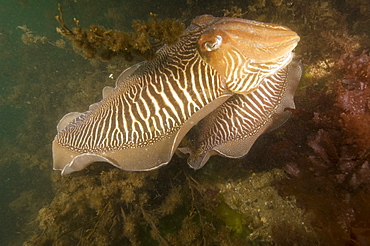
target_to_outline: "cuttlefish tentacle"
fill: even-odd
[[[197,123],[234,94],[227,84],[239,82],[238,67],[248,63],[259,61],[258,57],[243,49],[241,42],[255,47],[260,40],[251,39],[251,31],[255,31],[255,25],[262,29],[276,29],[275,25],[268,25],[263,28],[261,23],[232,18],[225,18],[219,19],[209,15],[205,15],[195,19],[176,44],[162,47],[157,53],[156,58],[151,61],[145,62],[131,68],[119,77],[114,88],[108,88],[104,89],[102,101],[92,105],[86,113],[71,113],[64,117],[58,127],[58,133],[53,142],[53,151],[54,169],[62,170],[62,174],[80,170],[94,162],[103,161],[125,170],[150,170],[168,163],[183,137]],[[241,57],[231,63],[218,64],[214,60],[213,52],[220,52],[226,54],[230,46]],[[277,63],[288,54],[278,52],[263,59],[267,63]],[[295,45],[290,45],[292,38],[290,29],[281,29],[281,36],[286,36],[285,41],[292,50]],[[218,34],[213,39],[211,33],[216,29],[223,29],[224,33]],[[276,48],[276,43],[266,41],[264,47]],[[222,42],[212,46],[211,42],[220,37]],[[200,41],[202,35],[207,35],[211,40]],[[233,34],[241,37],[237,39],[229,39]],[[238,26],[237,35],[234,29],[234,25]],[[260,73],[272,73],[261,69]]]
[[[231,158],[239,158],[247,154],[255,141],[262,133],[275,128],[284,123],[289,117],[291,112],[284,109],[288,108],[295,108],[293,97],[302,73],[300,63],[292,61],[289,65],[281,69],[273,75],[264,79],[264,81],[254,92],[244,95],[236,94],[206,117],[194,128],[188,134],[188,146],[184,146],[178,149],[185,153],[191,153],[187,163],[195,169],[201,168],[208,160],[213,155],[219,155]]]

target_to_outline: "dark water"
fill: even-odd
[[[48,168],[51,170],[51,162],[50,145],[52,138],[47,132],[51,134],[60,115],[54,114],[53,108],[45,104],[52,102],[54,98],[49,98],[44,105],[42,97],[50,96],[53,91],[53,84],[58,76],[60,80],[65,71],[69,71],[79,63],[84,64],[88,62],[73,54],[74,52],[56,48],[54,43],[60,36],[55,30],[57,23],[53,17],[58,14],[57,5],[60,1],[24,1],[2,0],[0,4],[0,65],[1,69],[0,74],[0,179],[0,235],[1,245],[19,245],[25,238],[26,233],[24,225],[30,223],[29,229],[37,225],[31,221],[36,217],[28,215],[33,214],[52,198],[52,191]],[[27,32],[34,36],[47,37],[48,42],[42,43],[22,43],[22,35]],[[81,4],[65,1],[66,4],[71,4],[70,13],[75,9],[79,9]],[[41,159],[45,161],[44,171],[39,167]],[[44,200],[39,203],[32,202],[39,199]],[[78,61],[72,61],[74,56]]]
[[[38,176],[36,172],[34,176],[28,171],[28,175],[20,175],[21,171],[26,167],[25,158],[20,157],[21,153],[14,149],[17,144],[17,136],[21,133],[26,134],[28,133],[21,129],[30,112],[23,106],[25,102],[8,100],[7,98],[13,94],[16,87],[26,82],[27,78],[21,76],[23,70],[29,66],[33,66],[33,64],[24,62],[22,58],[27,52],[20,37],[22,31],[16,27],[27,24],[32,25],[35,31],[47,30],[49,27],[45,17],[45,13],[52,10],[52,6],[55,6],[56,2],[48,1],[43,1],[30,3],[19,1],[5,1],[0,2],[0,22],[2,23],[0,29],[0,48],[1,46],[0,65],[1,69],[0,76],[0,95],[2,99],[0,105],[0,151],[1,155],[0,160],[0,194],[1,198],[0,203],[0,237],[3,245],[8,245],[12,239],[16,238],[22,231],[17,225],[17,221],[22,221],[21,215],[15,213],[9,206],[10,203],[18,198],[20,194],[33,188],[39,188],[46,185],[49,186],[47,180],[43,181],[47,183],[35,184]],[[21,96],[18,100],[22,100]]]

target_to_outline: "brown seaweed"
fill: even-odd
[[[175,19],[171,19],[159,20],[157,15],[151,13],[148,22],[137,20],[132,22],[133,32],[125,32],[116,30],[106,29],[102,26],[96,25],[92,25],[87,29],[81,28],[79,20],[73,18],[76,26],[72,29],[68,28],[64,21],[62,9],[60,5],[58,5],[59,14],[56,18],[60,25],[57,31],[72,42],[73,47],[86,58],[90,59],[99,58],[103,60],[109,60],[116,56],[121,56],[130,61],[135,56],[141,57],[145,59],[153,58],[156,50],[165,44],[172,44],[176,42],[185,29],[185,25],[181,22]]]

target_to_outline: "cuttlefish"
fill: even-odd
[[[200,121],[196,127],[193,127],[187,135],[183,145],[178,149],[184,153],[189,153],[188,163],[193,169],[198,169],[204,166],[204,165],[212,155],[218,155],[230,158],[240,158],[247,154],[256,140],[263,133],[275,129],[284,123],[291,116],[291,111],[286,109],[295,109],[293,97],[302,73],[300,62],[292,61],[290,64],[282,68],[270,77],[266,77],[264,82],[253,92],[246,94],[235,94],[224,103]]]
[[[155,169],[168,163],[184,137],[197,123],[236,95],[245,96],[258,90],[266,81],[291,63],[293,56],[292,52],[299,40],[299,36],[288,28],[279,25],[269,24],[237,18],[218,18],[208,15],[195,18],[175,44],[164,46],[158,50],[153,60],[139,63],[123,72],[117,79],[115,88],[107,87],[103,89],[103,100],[90,106],[89,110],[83,113],[75,112],[67,114],[62,118],[57,127],[58,132],[52,144],[54,169],[62,170],[62,175],[78,171],[95,162],[106,162],[125,170],[140,171]],[[215,146],[211,146],[208,151],[212,151]],[[191,165],[197,169],[196,164]]]

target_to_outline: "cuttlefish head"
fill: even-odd
[[[256,89],[264,78],[270,76],[283,67],[290,63],[293,57],[292,52],[300,39],[296,33],[288,28],[283,26],[235,18],[222,18],[213,21],[215,22],[207,27],[198,40],[198,50],[203,59],[207,62],[223,76],[224,76],[226,85],[230,91],[242,94],[248,93]],[[201,17],[205,19],[208,17]]]

